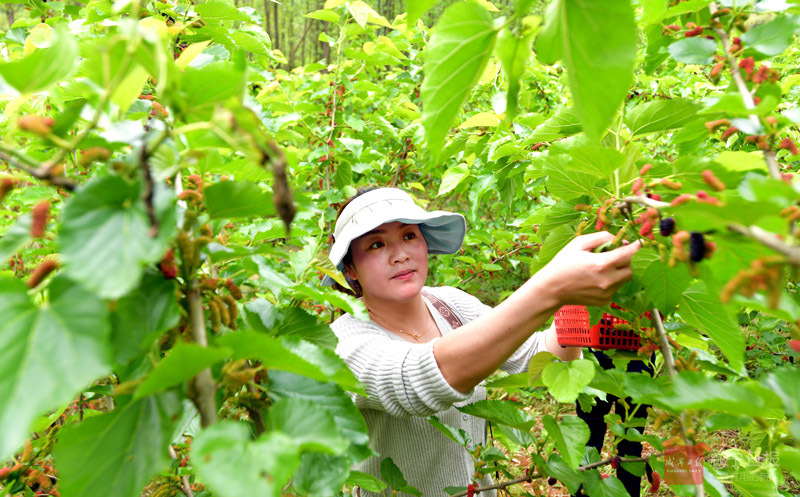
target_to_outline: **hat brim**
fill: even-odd
[[[414,213],[402,216],[391,214],[372,217],[370,223],[360,223],[352,227],[348,226],[336,240],[331,248],[330,255],[331,262],[341,271],[345,270],[343,260],[348,251],[353,240],[386,223],[395,222],[418,225],[427,245],[429,254],[451,254],[457,252],[462,246],[466,231],[466,222],[464,217],[460,214],[443,211],[426,212],[422,208],[418,208]],[[323,279],[323,285],[331,286],[335,281],[328,276]]]

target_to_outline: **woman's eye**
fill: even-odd
[[[414,232],[410,232],[406,234],[404,238],[407,240],[413,239],[416,238],[416,234]]]
[[[374,242],[368,247],[371,249],[375,249],[379,248],[383,246],[382,242]]]

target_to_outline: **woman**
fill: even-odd
[[[456,288],[425,288],[429,254],[455,253],[460,249],[467,228],[463,215],[441,211],[427,212],[416,204],[410,195],[398,189],[384,188],[361,192],[344,206],[337,220],[329,259],[341,270],[369,311],[371,322],[360,321],[347,313],[331,325],[339,340],[336,351],[363,384],[368,396],[353,396],[366,421],[373,450],[378,454],[353,468],[380,477],[380,460],[390,456],[402,471],[410,485],[417,487],[426,496],[444,496],[443,487],[468,485],[475,470],[469,454],[426,422],[424,416],[435,415],[445,424],[465,430],[475,444],[485,441],[485,421],[462,414],[453,407],[485,399],[485,389],[478,384],[499,368],[515,373],[524,371],[533,355],[546,349],[567,361],[579,357],[580,348],[558,346],[554,328],[542,333],[535,333],[559,307],[568,304],[604,305],[631,274],[629,261],[640,245],[633,244],[608,252],[595,254],[590,251],[614,237],[604,232],[574,238],[554,259],[494,309]]]

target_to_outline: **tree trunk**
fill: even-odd
[[[6,5],[6,13],[8,21],[9,26],[9,30],[12,25],[13,25],[15,18],[14,12],[14,8],[11,6]]]
[[[264,0],[264,27],[265,31],[272,41],[273,37],[270,32],[270,16],[269,12],[270,0]],[[273,42],[273,48],[275,48]]]
[[[274,35],[274,48],[279,50],[281,45],[280,38],[279,22],[278,9],[278,4],[273,2],[273,13]]]

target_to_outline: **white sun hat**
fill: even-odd
[[[466,231],[465,217],[460,214],[443,211],[428,212],[416,204],[411,196],[403,190],[392,188],[379,188],[367,192],[355,198],[344,208],[335,225],[334,240],[329,256],[330,260],[343,273],[345,269],[343,261],[352,241],[383,224],[396,221],[408,224],[418,224],[425,240],[430,254],[453,254],[461,248]],[[334,280],[326,275],[323,284],[332,285]]]

